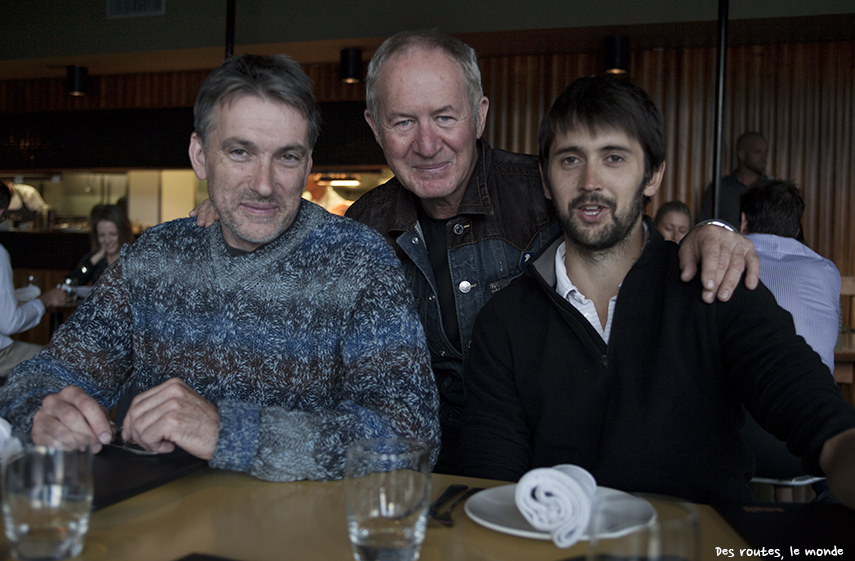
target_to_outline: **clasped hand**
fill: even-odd
[[[213,457],[219,433],[218,409],[178,378],[171,379],[135,397],[126,415],[121,429],[123,440],[133,440],[145,449],[161,453],[171,453],[177,445],[197,457],[208,460]],[[58,393],[47,396],[33,418],[32,439],[35,444],[71,449],[90,446],[95,454],[113,438],[108,412],[78,386],[68,386]]]

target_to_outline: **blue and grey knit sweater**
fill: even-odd
[[[88,299],[58,331],[49,345],[34,359],[18,366],[0,392],[0,415],[12,423],[17,435],[28,439],[33,416],[45,395],[76,384],[109,409],[133,380],[142,391],[177,376],[219,408],[220,436],[210,466],[246,472],[268,480],[326,479],[343,477],[345,449],[355,439],[390,436],[410,437],[430,444],[435,457],[439,447],[438,398],[422,326],[412,306],[412,297],[394,253],[380,236],[361,224],[326,213],[316,205],[303,201],[295,223],[279,238],[253,252],[234,256],[225,244],[220,227],[198,228],[193,219],[176,220],[151,229],[134,244],[124,246],[120,261],[107,271]]]

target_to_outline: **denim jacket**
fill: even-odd
[[[434,277],[418,220],[417,198],[395,178],[365,194],[350,207],[346,215],[379,231],[393,247],[402,263],[414,295],[416,308],[425,328],[441,399],[441,424],[459,428],[463,401],[463,372],[476,316],[488,299],[522,273],[521,265],[561,232],[551,203],[544,198],[536,156],[511,153],[493,149],[483,140],[477,142],[478,159],[455,218],[447,222],[448,253],[461,337],[459,345],[463,352],[448,340],[442,322]]]

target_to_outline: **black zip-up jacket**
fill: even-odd
[[[576,308],[555,292],[554,255],[561,238],[543,251],[523,276],[489,301],[477,319],[467,373],[463,444],[466,475],[515,481],[530,469],[565,463],[577,464],[592,472],[600,485],[631,491],[663,493],[699,502],[729,503],[750,501],[747,483],[753,472],[753,458],[741,440],[739,428],[743,420],[741,401],[765,428],[787,442],[792,451],[803,458],[807,472],[821,474],[817,459],[825,440],[855,425],[855,409],[846,403],[821,359],[794,331],[792,319],[762,284],[752,292],[739,285],[729,302],[702,303],[700,281],[681,282],[676,243],[665,242],[647,218],[650,235],[642,254],[625,278],[618,294],[608,346]]]

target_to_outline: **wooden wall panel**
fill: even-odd
[[[734,142],[741,133],[753,129],[765,134],[770,143],[769,174],[792,181],[802,188],[806,199],[805,233],[809,246],[836,263],[844,276],[855,275],[855,140],[855,42],[747,46],[728,49],[722,173],[729,173],[735,165]],[[712,49],[661,49],[633,52],[630,76],[648,91],[661,109],[668,138],[668,162],[663,186],[650,205],[651,214],[666,200],[681,199],[697,212],[703,190],[713,177],[712,168],[716,50]],[[590,52],[499,57],[485,57],[480,60],[485,93],[491,100],[484,138],[495,148],[535,154],[538,122],[551,102],[576,77],[599,73],[599,56]],[[83,98],[71,98],[64,93],[64,80],[0,81],[0,112],[22,113],[48,111],[192,106],[198,89],[208,70],[187,72],[91,77],[91,94]],[[304,65],[312,81],[319,101],[364,100],[364,85],[344,85],[338,79],[338,64]]]
[[[855,163],[855,42],[754,46],[728,49],[721,174],[729,173],[736,165],[735,142],[739,135],[752,129],[761,132],[770,141],[769,175],[795,182],[803,191],[807,207],[804,224],[808,245],[837,264],[843,275],[855,275]],[[665,200],[682,199],[696,213],[705,187],[711,182],[714,132],[716,49],[662,49],[634,52],[630,74],[651,96],[661,109],[668,138],[667,166],[663,185],[649,207],[652,214]],[[494,147],[529,153],[536,153],[536,125],[547,107],[567,83],[580,76],[597,73],[597,57],[585,54],[558,54],[533,57],[493,57],[481,59],[485,94],[492,100],[485,137]]]

